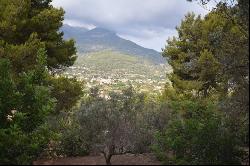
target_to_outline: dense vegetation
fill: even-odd
[[[22,1],[10,0],[1,0],[0,5],[0,98],[0,164],[30,164],[41,153],[48,143],[56,134],[49,129],[49,125],[47,121],[48,116],[56,113],[61,110],[70,108],[74,104],[81,94],[81,88],[80,84],[72,80],[64,78],[56,78],[50,74],[67,66],[72,65],[75,60],[75,55],[76,50],[73,41],[63,41],[62,34],[57,32],[62,23],[64,13],[62,9],[55,9],[50,4],[50,0],[26,0]]]
[[[188,14],[177,29],[178,33],[178,38],[168,39],[168,45],[164,51],[163,55],[167,57],[173,68],[173,72],[168,76],[172,83],[171,87],[167,88],[164,98],[169,101],[171,108],[177,113],[166,126],[165,131],[160,131],[157,136],[158,142],[156,149],[161,159],[168,163],[188,164],[238,164],[242,161],[243,149],[249,146],[249,44],[249,31],[248,33],[249,24],[248,1],[240,0],[236,5],[232,6],[222,2],[218,4],[216,8],[203,18],[192,14]],[[171,156],[166,154],[171,153]]]
[[[106,164],[111,164],[112,155],[128,153],[144,153],[153,152],[164,164],[245,164],[249,157],[249,94],[249,2],[245,0],[239,0],[232,4],[222,1],[208,14],[203,18],[190,13],[186,15],[178,29],[178,36],[169,40],[163,54],[173,68],[173,72],[167,75],[171,83],[165,85],[164,94],[157,96],[138,92],[131,86],[119,92],[109,92],[107,98],[101,97],[99,87],[91,88],[89,92],[82,91],[85,84],[74,78],[62,77],[58,72],[73,64],[76,59],[76,50],[73,40],[64,41],[60,29],[62,25],[64,10],[57,9],[50,5],[51,0],[0,0],[0,7],[0,164],[31,164],[35,159],[47,157],[51,158],[73,156],[79,156],[102,153],[106,160]],[[136,61],[137,59],[125,56],[127,61]],[[205,5],[209,1],[201,1]]]

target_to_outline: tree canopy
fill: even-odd
[[[71,109],[76,103],[82,94],[82,84],[73,79],[61,78],[55,78],[51,73],[57,69],[62,69],[73,64],[76,58],[76,51],[73,40],[67,41],[63,40],[63,33],[59,31],[62,24],[64,13],[63,9],[57,9],[50,5],[51,0],[1,0],[0,5],[0,99],[0,164],[29,164],[38,157],[56,133],[49,129],[47,117],[54,113]]]
[[[173,68],[173,73],[168,74],[172,84],[167,86],[163,98],[168,101],[173,114],[171,121],[167,123],[164,130],[158,133],[155,149],[159,157],[168,164],[240,164],[243,160],[244,152],[241,148],[249,146],[249,50],[249,29],[248,12],[243,4],[249,5],[249,2],[239,0],[235,5],[229,5],[224,1],[219,2],[215,8],[203,18],[192,13],[187,14],[177,29],[179,36],[168,40],[168,43],[163,53]],[[209,1],[202,1],[204,5]]]
[[[72,40],[67,41],[63,40],[63,34],[60,30],[64,16],[64,12],[62,8],[58,9],[50,5],[51,0],[24,0],[20,1],[12,0],[1,0],[0,7],[0,39],[1,47],[9,50],[9,47],[13,46],[15,51],[15,45],[23,45],[23,48],[29,45],[26,41],[33,42],[31,39],[33,35],[44,44],[48,56],[47,59],[47,65],[49,69],[56,69],[61,68],[72,65],[76,59],[76,49],[74,45],[74,41]],[[5,54],[8,54],[0,50],[0,57],[6,58],[10,59],[14,65],[16,63]],[[19,55],[23,53],[16,50],[15,56],[21,56],[23,58],[26,56]],[[34,63],[34,58],[33,61],[29,61],[30,63]],[[21,61],[19,61],[19,63],[24,63]],[[26,59],[19,59],[24,60]]]

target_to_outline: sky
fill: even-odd
[[[106,28],[116,32],[119,36],[132,41],[144,47],[154,49],[158,51],[165,47],[166,41],[168,38],[177,35],[176,27],[181,23],[181,21],[188,12],[193,12],[197,14],[205,15],[209,9],[209,6],[207,10],[196,2],[188,2],[185,0],[53,0],[52,5],[56,7],[61,7],[66,11],[64,23],[72,26],[76,26],[91,29],[98,27]]]

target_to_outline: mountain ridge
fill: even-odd
[[[65,24],[64,25],[61,30],[64,32],[64,38],[67,39],[73,38],[76,42],[78,53],[81,54],[79,55],[93,52],[97,52],[105,50],[112,50],[131,55],[150,60],[156,64],[162,64],[166,63],[166,60],[162,57],[160,53],[152,49],[146,48],[143,47],[129,40],[119,37],[114,31],[106,29],[101,27],[97,27],[91,30],[89,30],[85,28],[75,27]]]

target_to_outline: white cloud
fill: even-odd
[[[118,34],[120,37],[133,41],[142,46],[148,48],[152,48],[158,51],[161,51],[163,47],[164,48],[165,48],[166,40],[170,37],[176,36],[177,35],[177,31],[173,29],[163,29],[159,28],[161,29],[156,29],[152,30],[146,29],[139,31],[141,32],[136,32],[140,35],[121,34]]]
[[[81,22],[77,20],[75,20],[65,19],[64,22],[64,24],[68,24],[68,25],[77,27],[81,27],[85,28],[89,30],[96,28],[96,26],[95,25],[82,22]]]
[[[54,0],[52,4],[57,7],[63,7],[66,12],[65,22],[72,25],[85,27],[91,29],[96,26],[110,29],[115,31],[122,36],[144,46],[159,50],[159,47],[164,46],[166,39],[176,33],[175,31],[175,27],[180,24],[181,20],[187,12],[191,12],[192,11],[196,13],[203,14],[207,13],[208,11],[201,7],[195,2],[191,3],[184,0]]]

